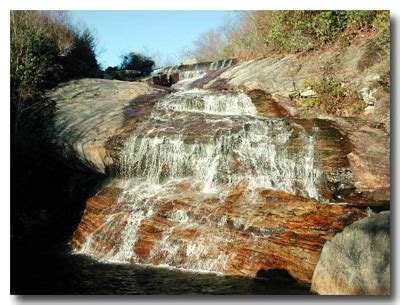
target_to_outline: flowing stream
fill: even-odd
[[[113,185],[123,190],[119,196],[117,207],[110,213],[103,225],[91,233],[75,252],[92,256],[102,261],[119,263],[126,262],[172,267],[189,270],[224,273],[237,254],[228,250],[228,244],[236,242],[234,237],[223,234],[229,216],[220,211],[220,204],[207,204],[208,214],[201,212],[203,202],[210,202],[216,198],[222,202],[239,187],[245,186],[246,201],[250,205],[257,189],[268,189],[321,200],[318,188],[320,174],[314,150],[314,142],[319,133],[316,128],[310,133],[302,126],[293,121],[282,118],[267,118],[259,116],[251,100],[245,93],[227,91],[221,92],[199,89],[186,90],[178,83],[176,87],[183,89],[167,96],[155,105],[149,118],[142,122],[126,142],[120,154],[120,164],[119,177],[113,181]],[[168,223],[145,257],[136,252],[142,227],[149,221],[162,214]],[[191,82],[204,73],[202,72],[182,72],[180,84]],[[217,218],[219,231],[213,231],[209,223],[217,212],[224,215]],[[234,226],[248,228],[251,224],[237,218],[232,220]],[[178,202],[173,209],[165,210],[165,202]],[[185,232],[197,232],[190,238],[184,238]],[[253,238],[263,238],[263,234]],[[212,66],[208,69],[220,68]],[[221,66],[230,64],[225,62]]]

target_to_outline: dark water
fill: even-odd
[[[80,255],[71,255],[66,247],[60,247],[38,253],[32,252],[27,248],[16,246],[13,250],[11,290],[13,294],[96,294],[107,295],[112,294],[119,295],[136,294],[140,295],[151,294],[204,294],[208,295],[223,294],[310,294],[309,287],[297,283],[271,282],[266,280],[186,272],[162,268],[155,268],[144,266],[136,266],[100,263],[90,258]]]

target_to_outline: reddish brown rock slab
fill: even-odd
[[[129,247],[135,251],[135,257],[125,259],[134,263],[152,264],[156,265],[163,264],[186,269],[204,269],[228,274],[255,277],[259,269],[284,268],[296,279],[310,283],[321,250],[326,241],[331,239],[346,226],[357,220],[366,216],[365,212],[349,206],[324,204],[308,199],[270,190],[248,190],[246,184],[239,184],[229,192],[226,197],[202,195],[187,183],[175,188],[180,191],[169,194],[159,194],[150,199],[153,214],[143,218],[136,229],[136,239]],[[129,199],[117,200],[121,189],[107,188],[102,192],[89,200],[85,213],[72,239],[72,245],[75,250],[81,250],[90,235],[92,246],[86,249],[87,253],[105,259],[122,247],[122,236],[128,225],[123,211],[129,206]]]
[[[390,186],[391,182],[390,171],[390,138],[383,125],[370,122],[361,119],[349,118],[336,118],[335,122],[340,129],[345,133],[351,145],[351,150],[347,155],[349,162],[349,168],[353,174],[355,188],[354,192],[344,199],[354,205],[376,207],[382,206],[383,208],[388,209],[390,201]]]
[[[79,225],[72,238],[71,244],[73,248],[79,248],[84,243],[88,236],[105,224],[107,218],[110,214],[118,211],[117,199],[120,194],[121,190],[117,188],[105,188],[95,196],[90,198],[87,202],[83,216],[81,221]]]

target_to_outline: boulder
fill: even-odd
[[[390,212],[382,212],[358,221],[357,221],[345,228],[343,232],[338,234],[324,245],[320,258],[313,275],[312,282],[312,290],[320,294],[329,295],[390,295]]]
[[[316,92],[314,90],[310,89],[306,90],[300,93],[300,96],[303,97],[312,97],[316,96]]]
[[[144,83],[101,79],[82,79],[68,82],[60,85],[47,93],[47,98],[55,103],[56,110],[47,131],[49,137],[65,161],[73,167],[82,167],[98,173],[105,174],[108,167],[112,166],[113,160],[109,157],[105,146],[108,138],[115,135],[123,127],[126,117],[125,110],[129,105],[131,100],[137,97],[161,91],[153,88]]]

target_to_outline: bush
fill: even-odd
[[[73,28],[69,21],[68,16],[65,12],[51,11],[47,12],[33,11],[11,11],[10,16],[10,70],[11,92],[11,111],[12,127],[15,131],[23,113],[32,108],[43,92],[62,81],[80,77],[93,77],[99,75],[99,69],[96,58],[94,36],[86,29],[80,36]]]
[[[311,80],[307,80],[303,83],[304,89],[311,89],[315,92],[316,96],[309,96],[305,98],[300,98],[298,101],[302,104],[329,114],[340,115],[348,115],[361,114],[366,106],[359,93],[352,90],[346,87],[333,75],[327,75],[320,79]]]
[[[66,80],[77,78],[94,77],[100,77],[100,68],[96,58],[96,41],[94,36],[87,27],[82,33],[75,36],[74,43],[74,47],[70,53],[66,56],[60,58],[63,68],[63,79]]]
[[[153,68],[155,64],[154,60],[149,57],[146,56],[138,53],[132,52],[122,56],[123,61],[122,62],[120,66],[121,71],[122,70],[133,70],[140,71],[141,75],[144,76],[150,75],[150,74],[153,70]]]
[[[68,50],[60,50],[57,37],[58,32],[50,30],[54,21],[47,15],[43,13],[27,11],[15,11],[11,13],[11,42],[10,46],[11,56],[10,71],[11,79],[12,97],[24,99],[34,96],[43,90],[59,81],[62,72],[62,68],[57,61],[58,55],[62,52],[68,52]]]
[[[380,45],[389,46],[390,42],[390,14],[388,11],[384,11],[377,14],[372,23],[373,28],[374,28],[377,33],[374,39],[374,42],[378,45]]]

